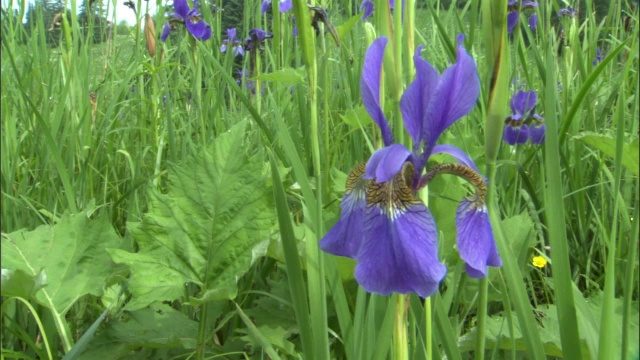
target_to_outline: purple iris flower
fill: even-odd
[[[523,144],[530,140],[535,144],[540,144],[544,143],[546,126],[544,124],[544,118],[533,112],[537,101],[537,96],[535,91],[520,91],[511,98],[511,105],[512,114],[505,119],[505,126],[503,134],[503,139],[508,145]]]
[[[177,13],[170,14],[171,19],[164,25],[161,36],[161,41],[165,42],[171,30],[171,26],[170,22],[183,22],[190,33],[196,38],[202,40],[208,40],[212,34],[211,26],[201,18],[201,14],[197,9],[197,0],[194,0],[194,8],[190,9],[187,0],[174,0],[174,9]]]
[[[245,50],[250,51],[256,49],[260,49],[261,44],[267,39],[273,37],[273,35],[268,33],[263,30],[258,28],[254,28],[249,31],[249,35],[244,41]]]
[[[220,52],[225,52],[229,44],[232,48],[233,54],[235,56],[244,55],[244,50],[242,46],[240,46],[240,42],[236,38],[236,28],[227,28],[227,39],[223,40],[223,43],[220,48]]]
[[[558,17],[567,17],[572,18],[578,15],[578,9],[574,8],[563,8],[558,11]]]
[[[429,210],[415,194],[437,175],[444,173],[461,176],[476,188],[476,193],[461,202],[456,215],[457,245],[468,274],[479,279],[487,274],[487,266],[502,266],[496,248],[485,204],[486,184],[470,157],[460,149],[450,145],[435,145],[438,138],[449,126],[472,110],[478,98],[480,85],[475,62],[462,47],[463,35],[459,35],[456,62],[441,74],[430,64],[420,57],[421,45],[413,57],[417,76],[402,95],[400,105],[405,127],[413,141],[413,149],[409,150],[402,144],[394,143],[390,127],[380,106],[380,86],[381,70],[387,38],[381,37],[375,40],[366,52],[361,81],[362,98],[366,109],[381,131],[385,147],[374,152],[366,164],[357,165],[349,174],[341,206],[341,218],[321,240],[319,246],[323,251],[336,255],[350,257],[356,260],[355,278],[366,291],[382,294],[414,292],[423,297],[433,295],[446,273],[446,268],[438,259],[438,233],[435,222]],[[438,153],[449,153],[460,163],[434,165],[425,175],[421,175],[430,156]]]
[[[592,63],[594,67],[595,66],[599,63],[605,58],[604,53],[600,48],[596,48],[596,58],[595,58]]]
[[[364,11],[363,15],[362,20],[366,20],[367,18],[373,14],[374,8],[374,2],[371,0],[363,0],[359,9],[359,11]],[[392,9],[393,10],[395,6],[395,0],[389,0],[389,5],[391,10]],[[404,5],[404,0],[402,4]]]
[[[534,9],[538,7],[538,4],[534,1],[523,1],[521,5],[519,0],[509,1],[507,5],[508,9],[507,21],[508,33],[511,34],[518,23],[520,15],[520,12],[524,11],[528,9]],[[535,12],[529,16],[528,22],[531,29],[535,31],[537,27],[537,15]]]
[[[293,5],[292,4],[292,0],[280,0],[279,3],[279,12],[284,13],[292,9]],[[261,4],[261,13],[263,16],[270,6],[272,2],[271,0],[264,0]]]
[[[362,20],[364,20],[373,14],[374,6],[374,2],[371,0],[363,0],[359,9],[359,11],[364,11],[363,15]]]

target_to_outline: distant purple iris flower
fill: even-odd
[[[164,25],[161,36],[161,41],[165,42],[171,30],[171,24],[169,23],[175,21],[184,23],[188,31],[196,38],[202,40],[208,40],[212,34],[211,26],[201,18],[201,14],[197,9],[197,0],[194,0],[194,8],[190,9],[187,0],[174,0],[174,9],[177,13],[170,14],[171,19]]]
[[[595,66],[603,60],[604,60],[605,56],[603,51],[599,48],[596,48],[596,56],[592,63],[593,65],[594,66]]]
[[[244,48],[240,45],[240,41],[236,39],[236,28],[227,28],[227,39],[223,40],[223,43],[220,48],[220,52],[225,52],[228,46],[231,46],[232,50],[234,56],[244,55]]]
[[[359,9],[359,11],[364,11],[363,15],[362,20],[366,20],[367,18],[373,14],[374,8],[374,2],[371,0],[363,0]],[[389,0],[390,9],[394,9],[395,5],[395,1],[393,0]],[[404,4],[404,0],[403,0],[403,4]]]
[[[380,106],[380,86],[381,70],[387,38],[381,37],[375,40],[366,52],[361,81],[361,89],[364,106],[381,131],[385,147],[374,152],[366,164],[357,165],[349,174],[341,206],[342,210],[340,220],[321,240],[319,245],[322,250],[335,255],[351,257],[357,261],[355,278],[365,290],[383,295],[414,292],[424,298],[435,293],[447,270],[438,258],[438,233],[435,222],[429,210],[421,200],[416,197],[416,192],[438,174],[446,173],[461,176],[475,186],[477,193],[461,201],[456,215],[457,245],[461,258],[466,264],[466,271],[471,277],[480,278],[486,276],[488,266],[501,266],[501,260],[497,252],[485,204],[486,184],[470,157],[460,149],[450,145],[435,145],[438,138],[449,126],[472,110],[478,98],[480,85],[475,62],[462,46],[463,35],[459,35],[456,62],[441,74],[420,56],[421,45],[413,57],[417,76],[402,95],[400,105],[405,127],[414,143],[412,152],[402,144],[394,143],[390,127]],[[435,165],[425,175],[421,175],[430,156],[437,153],[449,153],[460,163]]]
[[[534,1],[523,1],[521,5],[519,0],[514,1],[508,1],[508,14],[507,19],[508,33],[511,34],[518,23],[519,22],[520,12],[529,9],[534,9],[538,7],[538,4]],[[535,12],[531,14],[528,20],[530,28],[535,31],[537,27],[537,15]]]
[[[558,17],[567,17],[572,18],[578,15],[578,9],[574,8],[563,8],[558,11]]]
[[[544,144],[546,127],[543,122],[544,118],[533,112],[537,101],[537,96],[535,91],[520,91],[511,98],[511,105],[512,114],[505,119],[505,126],[503,134],[504,141],[510,145],[523,144],[530,140],[535,144]]]
[[[254,28],[249,31],[249,35],[244,41],[245,50],[250,51],[256,49],[260,49],[261,44],[267,39],[273,37],[273,35],[268,33],[263,30],[258,28]]]
[[[292,4],[292,0],[280,0],[279,3],[279,12],[284,13],[292,9],[293,5]],[[261,13],[263,16],[270,6],[272,2],[272,0],[263,0],[263,1],[261,5]]]

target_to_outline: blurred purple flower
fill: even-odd
[[[293,0],[280,0],[279,3],[279,11],[280,13],[284,13],[292,9],[293,8],[292,1]],[[264,15],[270,6],[272,2],[272,0],[264,0],[261,4],[261,14]]]
[[[245,50],[250,51],[260,49],[261,44],[267,39],[273,37],[273,35],[268,33],[263,30],[258,28],[254,28],[249,31],[249,36],[244,40],[244,44]]]
[[[164,24],[161,36],[161,41],[165,42],[171,30],[171,22],[183,22],[190,33],[196,38],[202,40],[207,40],[211,37],[212,33],[210,25],[201,18],[201,14],[197,9],[197,0],[194,0],[194,8],[190,9],[187,0],[174,0],[174,9],[177,13],[170,14],[170,20]]]
[[[520,12],[524,12],[526,10],[531,9],[535,10],[539,5],[534,1],[523,1],[522,4],[517,0],[513,0],[508,2],[507,6],[508,10],[507,21],[508,33],[511,34],[518,23],[519,22]],[[537,28],[537,15],[534,11],[529,17],[528,22],[530,27],[534,32]]]
[[[574,8],[563,8],[558,11],[558,17],[566,17],[573,18],[578,15],[578,9]]]
[[[359,11],[364,11],[363,15],[362,20],[364,20],[373,14],[374,6],[374,4],[372,0],[363,0],[359,9]]]
[[[439,282],[445,277],[446,267],[438,260],[438,233],[435,222],[428,208],[416,196],[416,192],[429,183],[436,175],[444,173],[461,176],[476,188],[476,193],[461,202],[456,215],[457,241],[460,255],[470,276],[480,278],[486,276],[487,266],[501,266],[485,204],[486,184],[473,162],[465,152],[451,145],[435,145],[438,138],[449,126],[472,110],[478,98],[480,87],[476,64],[462,46],[463,35],[459,35],[456,62],[440,74],[426,61],[420,57],[421,45],[417,50],[413,58],[416,69],[416,79],[407,87],[400,101],[400,107],[406,129],[414,143],[412,152],[402,144],[394,143],[390,127],[380,106],[380,81],[383,56],[387,41],[384,37],[376,39],[366,52],[361,81],[361,90],[364,106],[381,131],[385,147],[374,152],[366,164],[357,165],[349,174],[341,206],[342,210],[340,220],[322,239],[319,244],[322,250],[335,255],[351,257],[357,261],[355,278],[365,290],[383,295],[414,292],[423,297],[428,297],[437,291]],[[449,153],[460,163],[435,165],[425,175],[421,175],[430,156],[437,153]]]
[[[605,56],[603,51],[599,48],[596,48],[596,56],[592,63],[593,66],[595,66],[603,60],[604,60]]]
[[[240,45],[240,41],[236,39],[236,28],[227,28],[227,39],[223,40],[223,43],[220,48],[220,52],[225,52],[229,44],[231,46],[234,57],[239,55],[244,55],[244,48]]]
[[[546,126],[544,124],[542,116],[534,113],[534,109],[537,101],[537,96],[535,91],[520,91],[512,97],[510,106],[513,113],[505,119],[505,127],[503,133],[503,139],[508,145],[523,144],[529,140],[533,143],[538,144],[544,143]]]

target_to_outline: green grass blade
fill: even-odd
[[[271,168],[274,191],[274,196],[276,203],[276,208],[286,264],[287,274],[292,301],[302,341],[303,354],[314,354],[313,347],[313,335],[309,313],[308,300],[306,294],[303,274],[300,262],[296,240],[291,222],[289,209],[287,205],[285,192],[280,177],[278,170],[278,164],[271,155]]]
[[[581,352],[574,349],[580,349],[580,344],[576,312],[572,289],[571,271],[565,224],[565,214],[564,209],[560,159],[560,153],[557,129],[557,120],[556,116],[558,107],[556,93],[557,89],[556,82],[555,62],[553,41],[549,41],[546,54],[547,73],[545,97],[545,122],[547,127],[545,144],[546,152],[545,162],[547,191],[546,192],[545,207],[549,241],[552,249],[551,255],[554,269],[553,276],[563,353],[566,359],[581,359]]]

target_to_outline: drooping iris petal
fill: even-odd
[[[366,206],[366,189],[371,181],[362,179],[365,169],[364,164],[358,164],[350,173],[347,179],[346,190],[341,203],[341,213],[340,220],[334,226],[319,242],[319,247],[324,251],[334,255],[355,258],[360,248],[364,234],[363,225]]]
[[[457,120],[463,116],[469,113],[474,106],[479,95],[480,85],[479,78],[475,62],[462,46],[464,35],[458,35],[458,43],[457,58],[455,63],[444,71],[433,94],[426,112],[426,116],[427,120],[423,129],[423,139],[427,146],[434,146],[436,141],[442,132]]]
[[[519,91],[516,95],[512,97],[510,105],[513,113],[522,115],[527,113],[531,111],[534,107],[537,101],[537,97],[536,92],[531,90],[532,91]]]
[[[195,37],[201,40],[207,40],[212,36],[212,31],[209,24],[208,24],[202,20],[199,20],[195,22],[190,19],[185,19],[185,24],[189,32]]]
[[[529,27],[533,30],[535,31],[537,27],[537,14],[533,13],[529,18]]]
[[[414,197],[406,178],[413,176],[413,167],[409,164],[405,169],[409,174],[397,174],[392,181],[380,184],[372,181],[367,192],[368,206],[366,210],[364,225],[365,232],[361,248],[356,258],[355,278],[366,291],[386,295],[393,293],[403,293],[414,292],[423,297],[428,297],[437,291],[439,283],[446,274],[446,268],[439,262],[437,254],[437,239],[438,235],[434,220],[426,206]]]
[[[511,34],[513,31],[518,22],[519,18],[519,12],[515,11],[513,11],[508,13],[507,18],[508,33]]]
[[[190,10],[189,7],[187,0],[174,0],[173,7],[174,5],[174,10],[176,11],[176,15],[186,20],[189,15]]]
[[[388,39],[385,37],[379,37],[370,45],[365,54],[362,74],[360,83],[363,102],[366,110],[380,129],[385,146],[392,144],[393,140],[390,127],[385,118],[382,110],[380,106],[380,88],[381,72],[384,52]]]
[[[422,49],[422,44],[417,49],[413,58],[416,69],[416,79],[408,86],[403,95],[399,104],[403,117],[405,127],[413,140],[414,151],[419,149],[424,128],[428,120],[426,117],[426,110],[439,81],[440,75],[434,67],[419,56]]]
[[[504,128],[503,134],[503,138],[506,143],[510,145],[521,144],[526,143],[529,137],[529,129],[526,124],[519,126],[514,126],[507,124]]]
[[[164,42],[165,42],[170,33],[170,26],[169,22],[166,22],[163,27],[163,29],[161,35],[161,41]]]
[[[376,150],[367,163],[366,168],[365,179],[374,179],[379,183],[390,181],[402,168],[406,160],[411,156],[411,152],[401,144],[392,144],[392,145]]]
[[[543,144],[545,139],[545,135],[546,127],[544,124],[534,124],[529,127],[529,138],[533,144]]]
[[[220,50],[221,52],[225,52],[227,47],[227,46],[226,42],[224,43],[220,46]]]
[[[465,152],[458,148],[452,145],[442,144],[444,145],[437,145],[433,148],[432,155],[440,153],[445,153],[450,155],[454,157],[458,162],[471,168],[477,172],[479,171],[473,161]]]
[[[463,199],[459,206],[456,215],[457,245],[460,256],[466,264],[466,270],[469,276],[475,278],[482,278],[486,276],[487,272],[487,266],[499,267],[503,264],[497,252],[494,238],[486,207],[482,204],[478,204],[475,200]]]

